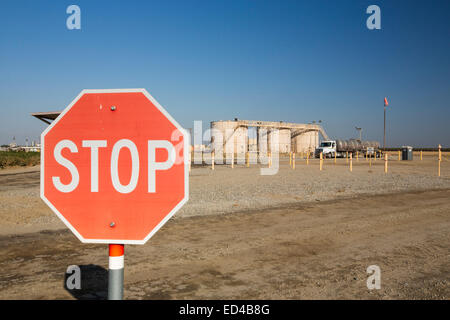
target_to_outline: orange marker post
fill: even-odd
[[[438,150],[439,148],[438,155],[438,175],[440,178],[441,174],[441,169],[440,171],[442,155],[441,154],[441,146],[439,143]]]
[[[350,166],[349,167],[351,173],[352,171],[352,153],[350,153]]]
[[[292,156],[292,167],[295,171],[295,151]]]
[[[320,156],[320,162],[319,167],[320,165],[320,171],[322,171],[323,165],[323,154],[321,151]]]
[[[309,152],[307,152],[306,160],[306,164],[309,165]]]
[[[384,168],[384,172],[387,173],[388,171],[388,154],[386,153],[384,157],[385,163]]]
[[[421,149],[420,154],[420,159],[422,162],[423,158],[423,152]]]

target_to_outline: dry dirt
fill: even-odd
[[[450,259],[450,163],[443,161],[442,176],[437,178],[434,156],[421,162],[390,162],[390,172],[385,176],[381,160],[369,167],[364,160],[354,164],[354,172],[350,173],[344,159],[335,165],[328,159],[324,172],[319,172],[315,161],[308,166],[300,159],[294,172],[284,160],[277,176],[261,177],[257,168],[217,166],[214,172],[208,168],[192,168],[190,202],[177,218],[170,221],[144,246],[126,246],[125,299],[411,299],[450,299]],[[0,171],[0,299],[105,299],[107,280],[107,246],[81,244],[53,215],[39,199],[39,173],[37,168]],[[68,290],[64,288],[66,268],[71,265],[80,265],[82,272],[82,290]],[[381,290],[368,290],[366,268],[377,264],[381,270]],[[246,184],[255,187],[251,190],[244,188]]]

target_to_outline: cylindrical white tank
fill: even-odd
[[[295,137],[294,138],[295,152],[307,152],[310,146],[310,137],[307,132],[302,134],[298,135]]]
[[[282,129],[280,130],[279,131],[279,147],[278,149],[280,153],[289,153],[291,150],[291,130],[289,129]]]
[[[276,134],[274,130],[269,128],[267,137],[268,143],[268,151],[273,152],[277,151],[278,149],[278,141],[279,134]],[[275,145],[276,143],[276,147]]]
[[[248,148],[248,128],[246,127],[239,127],[234,131],[232,139],[234,139],[234,153],[238,154],[242,154],[241,155],[246,153]]]
[[[318,146],[319,148],[319,133],[318,131],[314,131],[313,134],[315,138],[315,143],[312,149],[313,150],[315,150]]]
[[[308,151],[313,152],[315,150],[316,140],[314,133],[314,132],[311,131],[304,134],[309,138],[307,138],[308,144]]]
[[[265,154],[269,151],[268,142],[268,130],[265,128],[258,127],[257,132],[257,136],[258,150],[261,154]]]
[[[234,144],[234,140],[231,138],[237,126],[237,122],[233,121],[215,121],[211,123],[211,134],[212,146],[216,153],[220,151],[225,152],[229,152],[226,150],[233,150]]]

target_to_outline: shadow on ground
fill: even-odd
[[[75,299],[82,300],[106,300],[107,296],[108,284],[108,271],[104,268],[97,265],[90,264],[88,265],[80,265],[80,289],[68,289],[68,284],[70,288],[76,281],[74,275],[74,271],[65,274],[64,281],[63,285],[65,290],[71,294]]]

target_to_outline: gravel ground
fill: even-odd
[[[296,169],[292,170],[289,166],[289,159],[281,159],[280,168],[276,175],[261,175],[259,166],[250,167],[238,166],[233,169],[229,166],[216,166],[214,171],[209,168],[201,167],[192,169],[190,180],[191,190],[189,203],[178,213],[177,217],[213,214],[218,214],[278,206],[301,202],[321,201],[344,197],[352,197],[364,194],[378,194],[408,191],[437,189],[450,187],[450,163],[443,164],[441,177],[437,176],[436,161],[429,159],[422,161],[406,162],[390,160],[389,173],[384,174],[384,161],[378,160],[371,165],[363,159],[353,160],[353,169],[351,173],[345,159],[337,159],[337,165],[332,158],[324,161],[323,171],[319,171],[318,159],[310,160],[307,166],[305,160],[296,160]]]
[[[434,155],[424,157],[424,161],[393,161],[394,157],[389,163],[389,172],[384,174],[384,161],[373,162],[371,167],[365,159],[353,160],[353,172],[350,172],[345,159],[338,159],[336,164],[330,159],[325,160],[323,171],[319,171],[318,160],[312,158],[307,166],[305,160],[297,158],[295,171],[290,168],[288,158],[281,158],[279,172],[274,175],[260,175],[260,165],[253,165],[249,168],[239,165],[233,169],[228,165],[216,165],[214,170],[205,166],[193,166],[190,177],[190,200],[175,216],[175,220],[183,217],[222,214],[281,206],[288,204],[329,200],[337,198],[350,198],[360,195],[393,193],[409,191],[450,188],[450,162],[442,161],[441,177],[437,177],[437,162]],[[39,167],[8,169],[0,171],[0,234],[9,234],[31,232],[48,229],[60,229],[65,227],[43,202],[39,199]]]
[[[261,176],[258,166],[244,167],[217,166],[214,171],[207,167],[193,167],[190,180],[190,200],[176,216],[144,246],[126,246],[125,299],[449,299],[449,224],[450,162],[444,161],[441,168],[442,176],[437,178],[437,158],[430,156],[421,161],[390,161],[389,173],[385,174],[383,161],[378,161],[371,166],[365,160],[355,161],[352,173],[345,160],[325,160],[324,171],[319,171],[318,161],[313,159],[307,167],[304,160],[297,160],[296,171],[289,167],[288,159],[283,158],[278,174],[271,176]],[[105,245],[82,244],[76,238],[39,198],[39,167],[0,170],[0,241],[4,244],[0,251],[0,299],[102,299],[106,298],[108,254]],[[77,264],[83,271],[82,290],[68,290],[65,286],[67,266]],[[367,266],[376,264],[382,271],[381,290],[367,290]]]
[[[448,300],[450,296],[450,218],[450,189],[442,190],[407,192],[289,205],[283,207],[232,214],[200,216],[171,220],[145,246],[127,245],[125,252],[124,299],[413,299],[437,299]],[[107,247],[103,244],[81,244],[68,229],[1,236],[0,259],[0,299],[105,299],[107,295],[108,271]],[[76,264],[81,269],[81,288],[71,290],[66,287],[67,267]],[[381,271],[380,290],[368,290],[367,285],[367,267],[371,265],[377,265]]]

